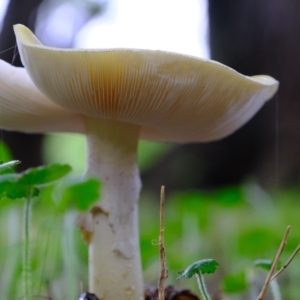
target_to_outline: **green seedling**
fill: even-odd
[[[215,272],[219,265],[219,263],[213,259],[203,259],[192,264],[183,271],[178,273],[180,275],[176,278],[178,279],[185,278],[185,279],[190,278],[195,275],[196,276],[197,284],[200,294],[200,300],[211,300],[211,298],[208,293],[206,287],[203,276],[203,274],[211,274]]]
[[[270,282],[270,289],[274,300],[282,300],[280,289],[278,282],[275,278]],[[272,260],[264,259],[261,259],[254,261],[254,266],[255,266],[264,270],[265,271],[270,272],[273,262]],[[277,269],[280,269],[279,263],[278,262]]]
[[[23,263],[23,273],[24,295],[25,300],[32,300],[31,273],[30,241],[30,228],[31,206],[34,198],[38,197],[41,188],[50,184],[52,184],[66,175],[71,171],[71,166],[55,164],[49,166],[30,169],[20,174],[5,174],[0,176],[0,199],[7,198],[12,199],[10,200],[24,199],[25,203],[24,216],[24,240]],[[4,167],[2,169],[11,167],[18,163],[18,161],[12,161],[0,166]]]
[[[71,167],[67,165],[54,164],[49,166],[43,167],[33,168],[28,170],[23,173],[19,174],[13,173],[8,174],[4,174],[0,176],[0,199],[5,196],[10,199],[14,200],[23,198],[27,199],[39,196],[40,188],[53,184],[56,181],[63,177],[71,171]]]
[[[31,206],[33,199],[38,197],[40,193],[40,189],[47,186],[52,185],[71,171],[71,166],[55,164],[45,167],[41,167],[30,169],[25,172],[20,174],[12,173],[14,166],[20,161],[10,161],[0,165],[0,199],[9,199],[14,200],[25,199],[24,224],[23,273],[24,300],[32,299],[31,274],[30,239],[30,226]],[[70,180],[60,186],[57,204],[58,211],[67,216],[67,212],[71,210],[86,211],[100,198],[100,182],[92,178],[84,180]]]

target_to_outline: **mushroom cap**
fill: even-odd
[[[20,130],[26,132],[53,132],[57,131],[74,132],[84,132],[84,123],[81,116],[63,108],[50,100],[37,89],[24,68],[16,67],[13,66],[4,61],[0,60],[0,128],[3,128],[11,130]]]
[[[74,112],[93,117],[116,120],[135,124],[141,127],[140,137],[149,140],[176,142],[204,142],[218,139],[228,135],[236,130],[248,121],[278,89],[278,82],[271,77],[264,75],[249,77],[240,74],[232,69],[217,62],[168,52],[130,49],[104,49],[100,50],[74,49],[60,49],[43,46],[29,29],[21,25],[15,25],[14,28],[22,61],[30,77],[38,89],[58,105]]]

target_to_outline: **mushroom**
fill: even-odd
[[[1,61],[0,72],[0,124],[2,128],[31,132],[68,131],[77,132],[87,135],[87,174],[96,176],[102,181],[104,186],[101,199],[91,210],[92,227],[85,230],[90,230],[89,255],[89,292],[96,294],[99,299],[128,299],[135,300],[143,298],[143,285],[140,258],[138,230],[138,202],[141,185],[137,163],[137,145],[139,139],[181,143],[194,142],[206,142],[222,138],[232,133],[249,120],[278,89],[278,81],[266,75],[247,77],[217,62],[163,51],[116,49],[88,50],[84,49],[58,49],[42,45],[30,30],[21,25],[14,25],[18,47],[25,70],[11,66]]]

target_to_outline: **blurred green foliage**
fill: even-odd
[[[63,134],[50,134],[46,136],[43,149],[44,159],[47,164],[54,163],[66,163],[72,166],[75,173],[81,173],[85,171],[85,137],[81,135],[77,134]],[[157,143],[145,141],[140,141],[138,151],[138,162],[140,170],[143,171],[150,167],[150,166],[164,154],[172,148],[172,145],[170,144]],[[65,147],[61,147],[62,144]]]
[[[0,162],[7,162],[13,160],[13,158],[8,147],[7,148],[6,144],[1,141],[0,142]]]
[[[33,296],[31,279],[33,270],[39,265],[39,261],[31,258],[31,217],[32,213],[31,208],[31,204],[32,200],[38,201],[41,189],[49,186],[53,187],[56,182],[72,171],[70,165],[55,164],[33,168],[19,174],[12,172],[12,167],[21,162],[17,161],[8,161],[10,162],[0,163],[0,201],[6,202],[23,199],[25,203],[23,220],[20,227],[23,229],[23,238],[22,245],[23,253],[21,263],[22,276],[23,290],[23,295],[24,299],[31,300]],[[100,182],[92,178],[84,180],[82,179],[75,182],[71,182],[67,185],[60,187],[61,193],[57,203],[57,211],[64,213],[63,217],[66,223],[67,227],[71,227],[74,231],[73,217],[70,213],[74,208],[80,211],[86,211],[91,207],[94,202],[99,200],[100,192]],[[66,266],[68,287],[72,286],[74,282],[73,272],[74,270],[73,265],[76,260],[75,256],[69,253],[70,242],[72,242],[72,233],[63,229],[63,235],[66,241],[63,246],[64,253],[69,252],[63,256]],[[76,289],[70,289],[68,295],[70,299],[77,299],[77,294]],[[9,298],[11,297],[10,290],[5,291]],[[8,169],[11,173],[6,173]],[[11,292],[16,292],[13,288]],[[48,198],[48,202],[52,200]],[[12,280],[12,284],[16,283]]]
[[[168,268],[169,272],[168,284],[174,284],[180,287],[188,287],[195,290],[195,282],[177,282],[176,277],[178,272],[199,258],[213,257],[220,262],[220,270],[207,279],[208,289],[213,290],[218,290],[222,287],[229,293],[234,291],[239,292],[246,283],[241,276],[230,275],[245,270],[245,274],[252,268],[253,258],[270,258],[274,257],[287,224],[292,224],[293,230],[284,254],[285,259],[292,253],[299,241],[300,226],[298,213],[300,206],[297,202],[274,196],[274,200],[267,209],[260,210],[246,198],[248,186],[226,188],[216,192],[208,193],[194,191],[170,194],[166,201],[165,218],[165,242]],[[72,258],[72,269],[73,287],[75,294],[79,294],[81,281],[86,290],[87,284],[87,248],[81,236],[80,232],[75,226],[76,217],[70,212],[72,222],[68,224],[68,231],[72,238],[66,246],[66,216],[59,213],[53,197],[53,187],[48,187],[41,191],[40,200],[33,205],[32,238],[34,295],[46,295],[50,293],[55,300],[63,300],[68,293],[69,285],[66,281],[68,260]],[[22,244],[21,229],[21,221],[22,209],[17,201],[8,205],[6,201],[0,201],[0,264],[1,268],[0,277],[0,286],[1,299],[16,299],[22,296],[21,281],[21,248]],[[145,282],[156,286],[159,272],[158,247],[151,242],[159,237],[159,213],[158,196],[142,195],[140,211],[141,248]],[[286,281],[293,281],[294,275],[299,281],[300,275],[295,261],[283,275]],[[240,199],[233,205],[230,199],[223,201],[227,190],[229,199],[232,195],[240,194]],[[293,299],[290,295],[284,299]],[[225,278],[223,286],[221,278]],[[219,194],[223,195],[220,202]],[[236,192],[232,193],[234,188]]]
[[[84,181],[82,180],[70,181],[60,187],[61,192],[58,198],[57,205],[59,211],[65,213],[72,209],[75,209],[79,211],[86,212],[96,201],[100,199],[100,192],[101,184],[98,179],[90,178]],[[56,196],[60,193],[56,193]]]
[[[195,290],[195,285],[189,282],[184,283],[175,281],[176,272],[199,258],[213,257],[220,262],[220,269],[212,277],[207,279],[209,288],[216,291],[222,288],[226,293],[242,293],[238,299],[243,299],[244,293],[252,282],[255,275],[253,261],[258,258],[272,259],[276,253],[287,225],[291,225],[293,229],[282,257],[283,262],[288,258],[300,242],[300,226],[298,214],[300,205],[295,199],[299,198],[300,192],[288,190],[268,196],[252,183],[234,187],[229,187],[213,192],[206,192],[194,191],[170,194],[166,202],[166,228],[165,228],[167,264],[169,268],[169,276],[168,283],[183,287],[188,287]],[[159,208],[147,201],[142,203],[141,214],[141,226],[142,232],[141,241],[146,281],[156,284],[158,266],[157,249],[152,248],[149,241],[158,231],[158,211],[156,217],[157,223],[153,225],[153,217]],[[300,258],[296,256],[295,260],[281,277],[286,282],[296,282],[295,278],[300,278],[300,273],[297,266]],[[287,299],[293,299],[297,296],[292,291],[291,287],[283,288]],[[296,197],[286,198],[285,193],[294,195]],[[263,283],[264,278],[260,278],[259,284]]]
[[[222,287],[224,292],[228,294],[244,293],[248,288],[249,286],[249,284],[247,280],[246,272],[244,271],[239,271],[241,272],[233,273],[229,274],[224,276],[223,281],[223,285]]]
[[[207,286],[212,295],[218,291],[239,294],[238,299],[243,299],[253,283],[253,277],[257,276],[253,266],[253,261],[258,258],[273,259],[287,225],[291,225],[293,229],[282,257],[283,262],[290,256],[300,241],[299,200],[300,192],[298,188],[280,191],[268,194],[251,181],[240,186],[225,187],[216,191],[209,192],[201,191],[169,191],[167,186],[167,195],[165,209],[165,241],[167,265],[170,273],[166,284],[173,284],[180,288],[190,288],[196,292],[196,283],[192,281],[176,281],[177,273],[196,260],[212,257],[220,263],[220,267],[214,275],[207,277]],[[51,185],[42,190],[38,201],[33,202],[31,235],[32,239],[32,251],[33,287],[34,295],[50,296],[55,300],[73,299],[80,294],[81,286],[87,290],[87,263],[88,259],[87,246],[83,240],[80,231],[76,227],[76,214],[71,210],[63,214],[57,209],[57,193]],[[22,206],[19,201],[9,202],[3,199],[0,204],[0,299],[17,299],[22,297],[21,270],[22,246]],[[142,194],[140,204],[140,241],[145,283],[157,285],[159,273],[159,248],[153,241],[159,239],[159,186],[157,195]],[[300,276],[298,265],[300,257],[296,257],[294,262],[278,279],[284,283],[283,289],[284,299],[296,299],[299,292],[298,284]],[[83,149],[82,157],[84,155],[84,148],[74,147],[74,156],[71,162],[72,167]],[[72,190],[67,193],[66,199],[77,193]],[[5,151],[0,148],[1,160]],[[261,280],[256,284],[263,284],[264,276]],[[7,160],[11,159],[8,152]]]

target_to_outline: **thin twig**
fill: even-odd
[[[276,268],[280,257],[282,253],[287,242],[287,239],[291,229],[291,226],[288,226],[279,248],[277,252],[276,256],[273,262],[272,266],[270,270],[263,286],[262,290],[257,298],[257,300],[263,300],[267,291],[269,285],[271,281]]]
[[[278,275],[284,271],[292,261],[299,251],[300,249],[300,245],[298,245],[298,246],[287,261],[282,267],[280,270],[279,270],[272,276],[271,281],[275,279]]]
[[[165,282],[167,277],[166,260],[165,256],[164,237],[164,214],[165,194],[165,187],[163,186],[161,187],[160,200],[160,232],[159,237],[160,257],[160,274],[158,286],[158,300],[164,300],[164,298]]]

